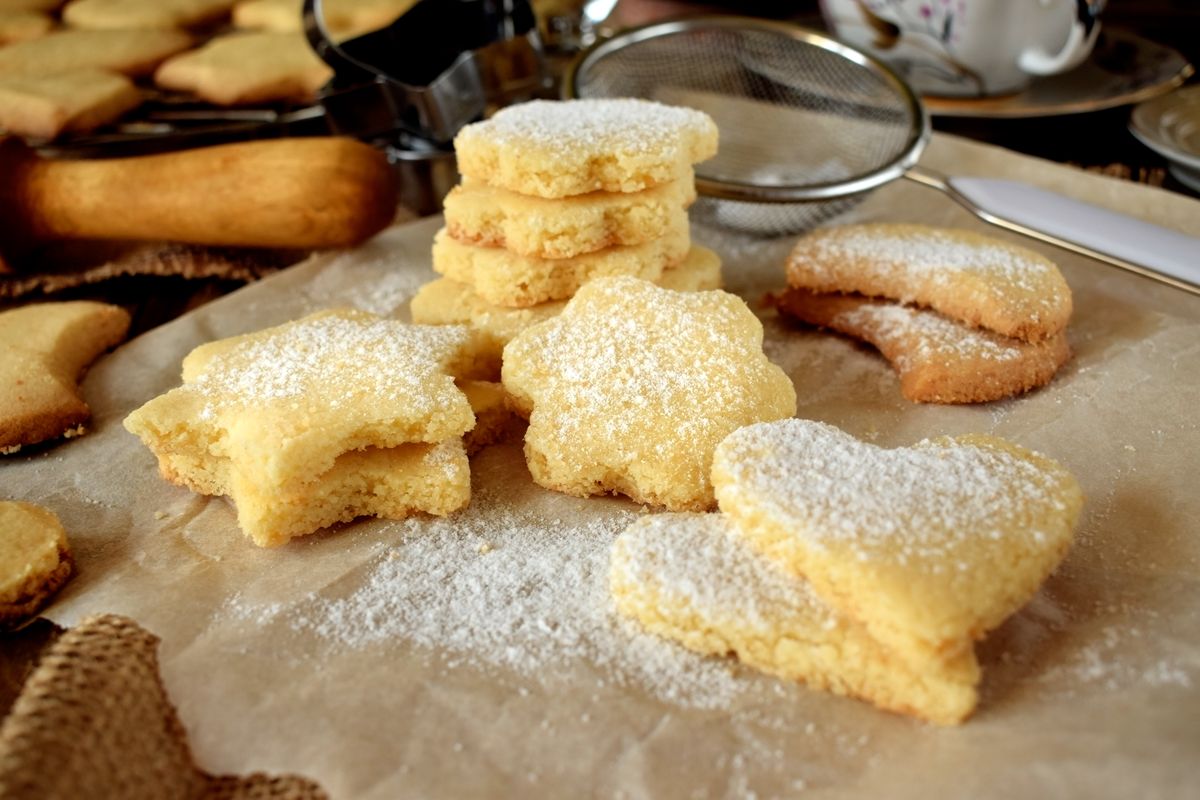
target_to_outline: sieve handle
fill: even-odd
[[[1183,233],[1029,185],[1009,180],[973,177],[945,177],[919,167],[912,167],[905,176],[944,192],[985,221],[1195,294],[1200,295],[1200,239]]]

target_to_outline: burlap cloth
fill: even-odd
[[[126,617],[97,614],[61,636],[46,652],[0,727],[0,798],[180,798],[309,800],[328,796],[316,783],[294,775],[274,777],[259,773],[243,776],[212,776],[197,767],[188,745],[186,733],[161,682],[157,656],[158,638]]]

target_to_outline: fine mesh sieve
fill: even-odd
[[[820,34],[782,23],[735,17],[703,17],[657,24],[627,31],[590,48],[574,63],[565,80],[567,96],[586,98],[632,96],[705,110],[715,120],[722,136],[718,156],[695,167],[700,198],[693,212],[695,218],[707,224],[765,235],[801,232],[850,207],[868,191],[897,177],[916,162],[928,138],[928,122],[919,100],[904,82],[882,63]]]
[[[1000,179],[944,176],[916,164],[930,136],[929,120],[918,97],[904,81],[879,60],[821,34],[786,23],[750,18],[718,16],[666,21],[624,31],[582,52],[565,75],[563,91],[567,98],[637,97],[701,109],[714,118],[720,132],[719,155],[696,166],[697,201],[691,216],[703,224],[759,235],[800,233],[851,207],[871,190],[901,176],[938,190],[987,222],[1196,294],[1200,294],[1200,239],[1028,185]]]

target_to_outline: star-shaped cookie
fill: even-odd
[[[207,494],[227,494],[236,502],[243,531],[260,545],[275,545],[333,522],[365,514],[400,516],[415,510],[444,514],[463,506],[469,497],[469,470],[461,438],[476,422],[467,396],[455,385],[455,379],[476,377],[476,338],[463,326],[414,326],[351,309],[317,313],[274,328],[203,345],[183,360],[184,385],[146,403],[127,418],[124,424],[156,453],[163,477]]]

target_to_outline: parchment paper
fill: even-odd
[[[981,708],[961,729],[939,729],[876,710],[865,704],[738,673],[746,687],[724,708],[700,710],[605,680],[604,667],[571,660],[541,674],[509,672],[394,640],[355,648],[276,621],[302,596],[341,597],[353,592],[399,537],[392,523],[364,521],[272,551],[257,550],[241,536],[225,500],[199,497],[159,480],[150,453],[119,424],[128,411],[177,384],[181,358],[198,343],[285,321],[317,308],[348,303],[403,316],[411,291],[431,277],[429,250],[437,219],[392,229],[355,252],[317,257],[131,341],[91,370],[84,387],[95,413],[94,430],[83,438],[0,464],[0,494],[45,504],[61,514],[77,553],[79,573],[47,613],[65,626],[101,610],[130,615],[161,637],[164,675],[202,766],[213,772],[292,771],[315,778],[337,797],[604,796],[645,797],[1184,797],[1200,788],[1200,427],[1200,299],[1066,254],[1045,250],[1060,263],[1076,297],[1070,336],[1077,355],[1048,388],[1016,400],[975,407],[914,406],[901,398],[889,367],[876,353],[828,335],[786,328],[765,311],[768,353],[797,383],[800,416],[825,420],[885,446],[907,444],[932,434],[992,432],[1059,458],[1077,475],[1088,497],[1075,548],[1033,602],[979,647],[985,670]],[[1192,233],[1200,233],[1200,202],[944,137],[935,137],[924,163],[951,173],[1014,177]],[[581,501],[550,494],[530,484],[518,445],[487,450],[475,461],[475,486],[541,507],[571,522],[630,510],[621,500]],[[723,254],[727,286],[752,302],[783,283],[781,264],[790,242],[748,242],[696,231]],[[850,215],[855,219],[928,222],[989,230],[935,192],[901,182],[878,191]]]

